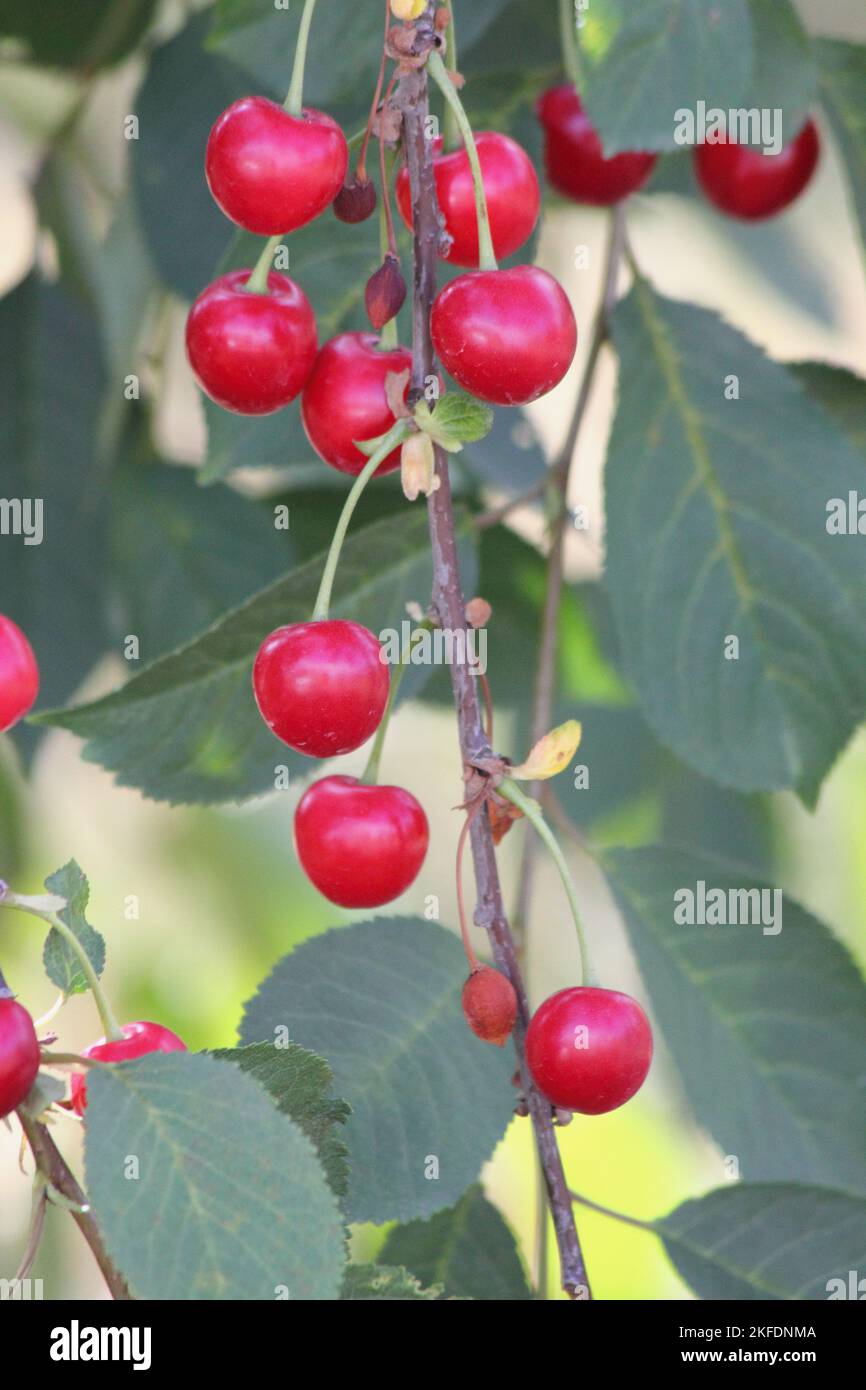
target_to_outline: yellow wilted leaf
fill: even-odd
[[[582,732],[582,726],[578,721],[570,720],[559,726],[547,734],[534,746],[525,762],[521,765],[510,769],[510,775],[514,778],[526,781],[546,780],[558,774],[568,766],[580,743]]]
[[[397,19],[410,20],[420,17],[426,8],[427,0],[390,0],[392,13]]]

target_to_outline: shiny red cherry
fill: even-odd
[[[374,439],[386,433],[396,422],[386,397],[385,379],[388,374],[411,370],[413,354],[406,348],[380,349],[377,334],[349,331],[336,337],[322,347],[303,393],[301,405],[302,420],[309,440],[319,457],[341,472],[357,475],[368,460],[353,441]],[[397,447],[377,469],[377,476],[388,473],[400,466],[401,449]]]
[[[275,630],[262,644],[254,662],[253,683],[255,697],[264,721],[275,735],[298,752],[321,759],[339,756],[357,749],[373,735],[381,722],[389,696],[390,674],[379,641],[372,632],[355,622],[344,620],[323,620],[292,624]]]
[[[570,83],[547,90],[538,101],[536,109],[545,134],[544,158],[548,181],[560,193],[581,203],[603,206],[612,205],[638,190],[646,183],[656,163],[657,155],[645,152],[624,152],[605,159],[600,138],[584,112],[579,96]]]
[[[647,1076],[653,1053],[653,1037],[647,1017],[635,999],[618,991],[589,987],[573,987],[554,994],[542,1004],[531,1019],[526,1038],[526,1059],[536,1086],[554,1106],[587,1114],[602,1114],[620,1107],[636,1093]]]
[[[29,642],[22,631],[11,619],[0,614],[0,733],[8,730],[27,713],[35,701],[39,687],[39,673],[35,657]]]
[[[40,1063],[40,1049],[33,1021],[28,1011],[5,991],[0,997],[0,1119],[12,1113],[27,1096],[36,1078]]]
[[[578,330],[568,297],[555,279],[539,267],[523,266],[508,270],[471,272],[454,279],[441,290],[432,307],[431,328],[435,348],[448,372],[469,393],[492,404],[521,405],[543,396],[562,380],[575,354]]]
[[[272,236],[298,229],[317,217],[330,205],[342,187],[348,167],[348,146],[341,128],[327,113],[305,107],[302,117],[293,116],[278,104],[264,97],[245,97],[233,103],[217,119],[208,138],[205,163],[207,180],[216,203],[231,220],[254,235]]]
[[[329,776],[308,787],[297,808],[294,826],[296,848],[303,870],[321,893],[332,902],[347,908],[367,908],[380,906],[400,896],[414,882],[426,855],[429,837],[427,817],[415,797],[399,787],[366,785],[348,776]]]
[[[187,320],[186,343],[188,356],[199,385],[216,403],[233,412],[251,415],[271,414],[294,399],[303,388],[313,368],[317,349],[317,332],[314,314],[306,295],[291,279],[275,271],[268,275],[269,294],[248,293],[244,288],[251,272],[240,270],[224,275],[207,287],[194,303]]]
[[[744,220],[759,220],[776,215],[789,205],[801,194],[812,178],[820,156],[820,143],[817,127],[809,119],[796,138],[777,154],[764,154],[761,149],[729,141],[701,144],[694,150],[694,165],[697,178],[706,197],[724,213]]]
[[[501,259],[512,255],[528,240],[537,222],[540,209],[540,191],[534,166],[523,148],[507,135],[483,131],[475,137],[481,167],[495,254]],[[458,266],[477,267],[479,262],[479,240],[472,171],[465,148],[443,154],[441,136],[433,143],[434,169],[439,207],[453,242],[444,259]],[[412,201],[408,169],[403,167],[396,182],[396,198],[406,226],[412,228]]]
[[[115,1063],[127,1061],[155,1052],[166,1052],[187,1051],[186,1045],[174,1032],[156,1023],[144,1021],[122,1025],[123,1039],[107,1041],[103,1038],[84,1049],[81,1055],[105,1063]],[[81,1117],[87,1107],[86,1078],[83,1074],[73,1073],[71,1083],[71,1102],[73,1110]]]

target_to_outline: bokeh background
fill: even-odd
[[[274,795],[233,810],[170,809],[114,785],[111,776],[83,760],[77,739],[53,731],[43,738],[26,781],[12,740],[0,737],[0,874],[22,891],[38,892],[46,875],[74,856],[92,881],[90,919],[108,939],[107,986],[122,1018],[155,1018],[181,1033],[193,1049],[232,1044],[242,1005],[276,960],[299,941],[351,918],[319,897],[298,871],[290,838],[296,793]],[[780,360],[828,360],[866,375],[866,283],[831,133],[824,128],[824,157],[815,181],[797,205],[771,226],[743,228],[721,219],[692,197],[653,191],[634,200],[630,226],[639,263],[663,293],[716,308]],[[725,1182],[724,1156],[693,1124],[663,1045],[649,1082],[631,1105],[608,1117],[576,1120],[561,1136],[571,1185],[593,1200],[648,1219]],[[814,816],[787,794],[765,801],[751,847],[757,862],[775,861],[776,882],[831,926],[866,965],[866,738],[858,736],[830,775]],[[34,69],[0,48],[0,294],[15,286],[37,260],[49,275],[57,252],[38,227],[32,187],[47,150],[80,96],[79,79]],[[439,895],[443,923],[456,928],[453,865],[460,772],[453,718],[447,709],[411,702],[399,711],[389,737],[383,772],[414,791],[431,813],[430,857],[418,882],[392,911],[422,912],[426,895]],[[608,1299],[690,1298],[653,1237],[591,1212],[577,1211],[595,1296]],[[95,82],[75,134],[75,150],[109,199],[125,186],[124,150],[107,133],[125,111],[134,111],[142,64],[134,57]],[[538,260],[563,280],[584,325],[594,309],[603,254],[604,218],[592,211],[559,205],[548,212]],[[532,903],[527,970],[534,1002],[574,979],[577,950],[558,880],[543,864]],[[534,1158],[529,1123],[516,1119],[483,1173],[485,1189],[516,1231],[530,1271],[537,1262]],[[165,328],[166,391],[157,421],[161,447],[176,462],[195,465],[204,451],[204,416],[181,349],[184,305],[177,301]],[[574,842],[568,847],[583,899],[588,930],[602,975],[615,986],[643,994],[616,910],[590,858]],[[51,1212],[36,1271],[49,1298],[106,1296],[83,1240],[63,1213]],[[42,971],[40,926],[19,914],[0,915],[0,958],[10,982],[37,1017],[54,1005],[54,992]],[[587,828],[598,843],[649,843],[677,821],[676,789],[650,783]],[[0,1276],[12,1275],[27,1236],[30,1176],[19,1169],[17,1128],[0,1127]],[[616,387],[614,359],[605,357],[583,435],[572,500],[600,512],[602,463]],[[861,0],[801,0],[797,7],[813,33],[866,42],[866,12]],[[551,456],[562,438],[584,360],[581,353],[567,380],[529,414]],[[101,1031],[88,996],[71,1001],[56,1021],[66,1048],[83,1047]],[[569,539],[568,576],[574,584],[598,576],[603,562],[603,529]],[[499,852],[509,901],[516,901],[523,829],[517,827]],[[119,657],[104,660],[77,694],[88,697],[112,688],[128,671]],[[582,685],[604,683],[604,673],[586,663],[570,681],[574,712],[580,715]],[[542,519],[527,509],[511,523],[534,546],[542,541]],[[160,8],[158,25],[167,36],[185,20],[186,7],[171,1]],[[74,1119],[58,1123],[60,1145],[77,1163],[80,1135]],[[564,638],[579,667],[582,650],[577,615],[566,609]],[[358,1254],[372,1254],[386,1233],[366,1227],[355,1234]],[[494,615],[488,671],[496,694],[497,652]],[[509,722],[504,718],[496,742],[511,753]],[[576,248],[589,247],[589,268],[575,269]],[[360,753],[341,763],[348,773],[364,766]],[[99,221],[100,197],[87,212]],[[689,817],[686,788],[679,816]],[[241,477],[241,489],[261,484]]]

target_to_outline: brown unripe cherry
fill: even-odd
[[[504,1046],[514,1027],[517,1014],[517,997],[513,986],[504,974],[490,967],[481,966],[474,969],[464,985],[462,993],[462,1005],[464,1014],[471,1029],[480,1039],[498,1046]]]
[[[367,178],[360,179],[357,174],[352,174],[346,181],[333,202],[333,210],[338,219],[349,224],[362,223],[374,214],[377,204],[377,192],[374,184]]]
[[[407,288],[397,257],[389,253],[385,257],[381,266],[369,279],[365,293],[365,303],[368,316],[373,328],[378,332],[392,319],[396,316],[406,299]]]

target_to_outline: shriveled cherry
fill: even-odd
[[[32,648],[27,638],[14,621],[0,613],[0,733],[8,730],[20,720],[32,706],[39,691],[39,672]]]
[[[540,209],[540,190],[534,166],[521,146],[508,136],[493,132],[481,132],[475,136],[487,203],[494,249],[497,258],[509,257],[528,240],[537,222]],[[477,267],[479,263],[478,225],[472,171],[465,148],[444,153],[442,137],[434,141],[433,152],[438,204],[453,243],[443,259],[458,266]],[[398,205],[406,226],[412,228],[412,200],[408,168],[402,168],[395,188]]]
[[[400,787],[367,785],[352,777],[335,775],[324,778],[308,788],[297,807],[294,826],[296,850],[304,871],[321,893],[332,902],[348,908],[377,907],[394,900],[411,886],[422,866],[428,848],[429,830],[425,812],[414,796]]]
[[[812,178],[820,157],[820,141],[815,123],[809,119],[795,139],[776,154],[764,154],[762,150],[728,140],[698,145],[694,152],[694,167],[700,185],[707,198],[724,213],[745,220],[759,220],[776,215],[790,205],[804,190]]]
[[[187,354],[200,387],[219,405],[239,414],[260,415],[272,413],[289,403],[301,392],[312,370],[317,350],[317,329],[312,307],[302,289],[288,277],[272,270],[268,278],[269,294],[248,293],[244,287],[252,272],[243,269],[223,275],[206,288],[191,307],[186,329]]]
[[[266,97],[250,96],[236,101],[217,118],[208,140],[205,164],[207,180],[216,203],[231,220],[253,234],[269,236],[290,232],[310,222],[329,206],[342,188],[348,165],[348,145],[340,126],[327,114],[308,107],[297,117]]]
[[[600,138],[584,111],[579,97],[572,84],[564,84],[547,90],[538,101],[536,109],[545,134],[544,159],[548,182],[560,193],[581,203],[602,206],[612,205],[640,189],[648,180],[658,157],[650,152],[625,152],[605,158]]]
[[[378,336],[372,333],[348,332],[339,335],[323,345],[302,396],[301,413],[307,436],[319,457],[340,472],[357,475],[368,460],[353,441],[374,439],[386,433],[396,422],[387,400],[385,382],[388,373],[399,374],[412,367],[412,353],[404,346],[381,350]],[[377,469],[377,476],[389,473],[400,466],[400,450],[398,446]]]
[[[536,1086],[554,1106],[586,1114],[600,1114],[619,1108],[637,1092],[648,1074],[653,1052],[653,1040],[649,1022],[637,1001],[622,992],[590,987],[574,987],[560,991],[546,1000],[532,1017],[526,1036],[526,1058]]]
[[[513,986],[504,974],[492,967],[480,966],[470,974],[464,985],[462,993],[462,1009],[470,1028],[480,1039],[503,1047],[513,1030],[517,1014],[517,997]]]
[[[379,727],[388,699],[391,679],[380,642],[371,631],[356,622],[336,619],[297,623],[276,629],[262,644],[254,661],[253,680],[255,697],[264,721],[275,735],[297,751],[317,759],[339,756],[359,748]]]
[[[40,1049],[32,1017],[27,1010],[12,997],[3,986],[0,990],[0,1119],[12,1113],[27,1096],[36,1078],[40,1063]]]
[[[186,1045],[174,1032],[163,1026],[152,1022],[140,1021],[122,1025],[123,1039],[111,1040],[101,1039],[84,1049],[81,1055],[105,1063],[117,1063],[132,1060],[151,1053],[187,1051]],[[80,1073],[73,1073],[71,1083],[71,1102],[73,1110],[81,1117],[87,1107],[86,1076]]]
[[[533,401],[547,393],[561,381],[573,359],[577,342],[577,326],[569,300],[559,283],[545,271],[532,265],[507,270],[470,272],[454,279],[441,290],[432,307],[431,330],[435,347],[446,370],[471,394],[493,404],[517,406]]]

